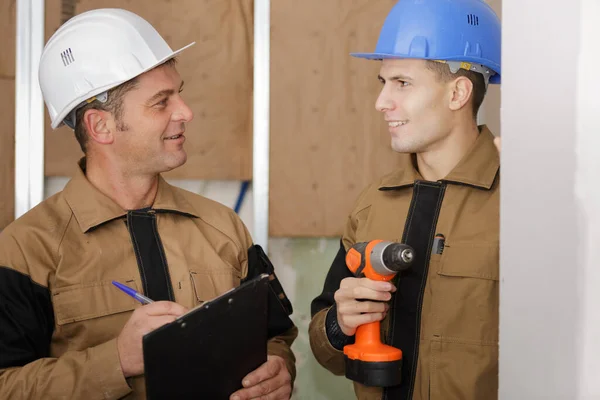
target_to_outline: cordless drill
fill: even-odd
[[[381,343],[380,321],[377,321],[358,326],[355,337],[355,343],[344,347],[346,370],[346,377],[368,386],[386,387],[400,384],[402,361],[402,350]],[[399,272],[408,269],[414,260],[414,250],[409,246],[404,244],[379,240],[374,240],[367,242],[360,242],[353,245],[346,254],[346,265],[356,277],[366,277],[373,280],[382,281],[390,281]]]

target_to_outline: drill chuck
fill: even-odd
[[[371,263],[374,270],[378,273],[385,276],[392,275],[405,270],[410,267],[414,259],[414,250],[409,246],[401,243],[391,242],[380,242],[374,246],[371,256]]]

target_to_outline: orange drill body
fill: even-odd
[[[376,272],[373,268],[370,257],[366,256],[372,252],[375,245],[384,242],[381,240],[373,240],[368,243],[363,254],[354,247],[351,247],[347,253],[346,258],[346,263],[351,272],[356,275],[363,261],[365,264],[364,268],[361,274],[370,279],[378,281],[389,281],[394,278],[395,274],[389,275],[383,275]]]
[[[355,343],[344,347],[344,353],[346,360],[346,376],[350,379],[357,381],[369,386],[393,386],[400,383],[400,377],[402,357],[402,350],[382,343],[381,336],[380,321],[358,326],[355,337]],[[389,281],[393,279],[397,272],[408,268],[413,261],[414,255],[412,248],[406,245],[378,240],[367,242],[357,243],[347,251],[346,263],[351,272],[358,277],[366,277],[373,280],[382,281]]]

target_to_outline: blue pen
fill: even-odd
[[[112,281],[113,284],[124,292],[137,300],[143,304],[146,304],[153,303],[153,300],[137,292],[133,289],[127,286],[115,281]]]

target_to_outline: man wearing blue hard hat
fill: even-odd
[[[358,399],[497,399],[498,379],[499,232],[499,157],[492,134],[486,126],[477,126],[476,117],[489,84],[499,84],[501,79],[501,30],[499,18],[483,0],[400,0],[391,10],[382,27],[375,52],[352,54],[356,57],[382,61],[378,77],[383,86],[375,105],[388,123],[392,146],[402,160],[400,168],[373,183],[362,192],[348,218],[340,249],[327,275],[322,292],[311,304],[312,319],[309,331],[312,350],[320,364],[332,372],[353,379]],[[389,282],[356,277],[345,264],[346,252],[355,244],[375,240],[405,243],[415,250],[412,265]],[[344,354],[344,347],[355,342],[357,327],[381,320],[381,342],[402,350],[402,359],[395,363],[363,352],[356,359]]]

